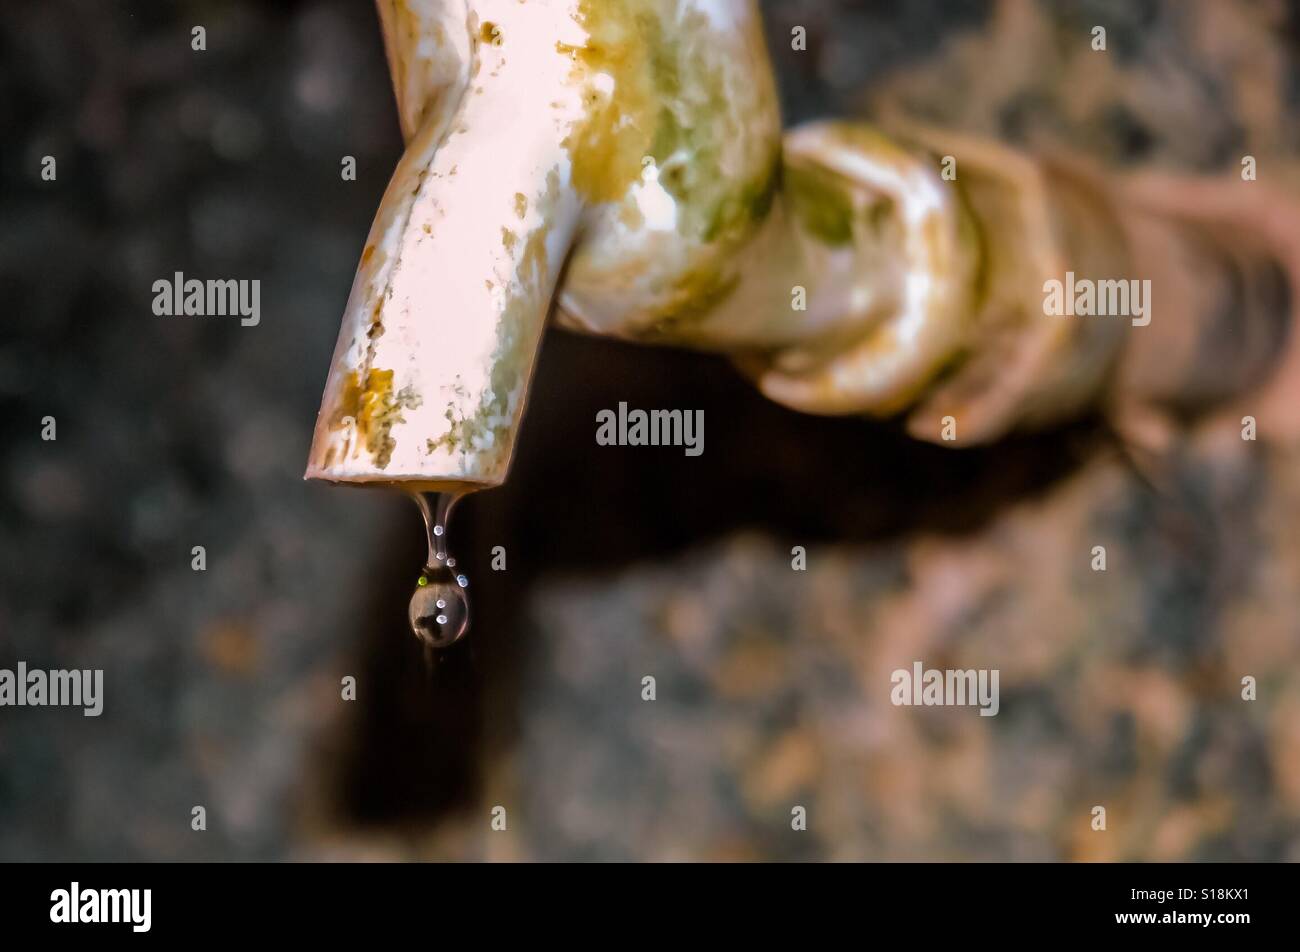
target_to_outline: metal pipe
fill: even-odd
[[[1076,162],[1032,157],[995,144],[913,127],[887,135],[862,123],[820,121],[782,134],[772,74],[752,0],[379,0],[382,23],[407,148],[377,213],[348,302],[311,449],[307,477],[354,483],[400,483],[404,489],[460,492],[500,484],[506,477],[543,329],[553,303],[558,324],[589,333],[727,352],[773,400],[810,413],[905,415],[916,437],[939,442],[948,418],[961,424],[943,438],[961,446],[1058,419],[1097,399],[1118,365],[1129,322],[1045,315],[1044,288],[1067,273],[1127,281],[1152,266],[1150,236],[1119,191]]]

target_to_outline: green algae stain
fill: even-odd
[[[753,75],[767,68],[765,51],[742,46],[754,39],[718,34],[703,11],[679,8],[678,0],[581,0],[577,20],[589,36],[582,47],[556,47],[575,61],[575,77],[583,81],[588,113],[565,141],[572,161],[574,186],[587,200],[598,203],[621,201],[642,173],[644,159],[651,158],[660,171],[659,184],[677,201],[679,233],[703,242],[744,240],[770,210],[779,168],[779,137],[770,90]],[[598,72],[613,80],[612,91],[600,88],[591,79]]]
[[[764,220],[770,211],[782,180],[780,151],[776,150],[767,164],[756,178],[722,195],[712,209],[701,235],[702,239],[707,242],[726,240],[740,241],[749,235],[753,227]]]
[[[463,457],[471,453],[476,455],[475,469],[487,477],[502,475],[509,460],[518,414],[531,369],[533,356],[546,314],[546,307],[533,294],[525,293],[510,298],[500,319],[497,348],[493,355],[489,383],[478,406],[471,415],[458,416],[454,404],[449,404],[445,414],[449,427],[437,440],[426,440],[426,451],[431,454],[440,449]]]
[[[561,191],[558,175],[553,171],[547,175],[547,189],[536,205],[542,223],[524,238],[515,273],[519,286],[510,286],[497,326],[497,340],[491,363],[488,385],[472,414],[458,415],[455,401],[449,403],[445,415],[449,428],[437,439],[426,439],[425,450],[430,454],[443,449],[452,454],[476,454],[475,468],[488,478],[503,476],[509,462],[515,431],[548,309],[551,294],[549,257],[546,243],[549,227]],[[465,397],[464,389],[459,388],[456,396]]]
[[[795,218],[806,232],[828,245],[837,247],[849,244],[853,239],[854,204],[846,186],[835,173],[807,164],[788,164],[784,170],[785,191]]]
[[[674,285],[670,297],[660,309],[653,325],[642,335],[644,340],[681,340],[688,336],[690,327],[723,303],[738,288],[740,281],[740,274],[724,275],[707,267],[685,273]]]

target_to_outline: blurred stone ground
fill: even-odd
[[[1300,493],[1295,453],[1262,460],[1232,426],[1195,435],[1179,453],[1168,493],[1144,487],[1117,458],[1097,459],[1041,499],[1010,507],[976,535],[956,538],[925,534],[888,546],[811,546],[807,574],[792,571],[788,549],[762,536],[740,535],[664,566],[560,583],[532,600],[533,636],[544,654],[526,689],[522,746],[496,802],[520,802],[524,855],[572,858],[726,859],[1300,860],[1300,647],[1295,610],[1300,548],[1293,520]],[[898,708],[889,703],[890,673],[920,660],[937,669],[999,668],[1001,712],[985,719],[970,708]],[[1107,547],[1107,572],[1090,570],[1092,545]],[[1241,700],[1244,675],[1259,679],[1260,701]],[[791,809],[806,807],[809,832],[790,831]],[[1107,808],[1107,833],[1090,830],[1094,804]],[[640,699],[643,676],[656,677],[657,700]]]
[[[11,145],[1,156],[0,284],[12,314],[0,343],[0,402],[8,425],[0,498],[6,568],[0,578],[0,666],[105,667],[107,703],[100,719],[48,708],[0,711],[0,859],[223,858],[1300,859],[1300,461],[1292,448],[1241,441],[1233,420],[1191,420],[1153,484],[1099,419],[961,454],[909,442],[888,425],[801,417],[762,401],[722,360],[553,335],[547,342],[511,484],[464,504],[452,547],[473,571],[474,630],[427,673],[404,626],[405,598],[420,552],[413,507],[400,498],[304,485],[299,478],[339,316],[370,218],[400,148],[377,26],[368,5],[337,2],[148,4],[62,1],[0,12],[0,120]],[[1249,151],[1267,176],[1299,184],[1300,15],[1270,2],[806,2],[765,3],[787,118],[902,113],[1036,147],[1063,146],[1114,164],[1229,171]],[[263,322],[255,328],[152,316],[150,283],[173,272],[263,279]],[[704,457],[593,446],[591,419],[621,399],[641,407],[703,407],[708,424]],[[920,659],[930,667],[999,667],[1001,713],[892,707],[888,673]],[[35,176],[43,154],[59,156],[58,185]],[[1094,23],[1108,25],[1109,54],[1088,49]],[[208,27],[208,53],[188,50],[192,23]],[[507,806],[509,831],[489,833],[489,809]],[[339,700],[339,677],[358,676],[358,701]],[[791,26],[808,27],[808,52],[789,51]],[[1092,805],[1108,806],[1108,832],[1089,830]],[[509,551],[508,572],[488,571],[491,546]],[[192,805],[208,806],[208,832],[190,831]],[[807,546],[808,571],[790,571],[790,546]],[[43,415],[58,418],[58,442],[38,440]],[[191,545],[207,546],[208,571],[190,571]],[[1089,570],[1092,546],[1108,547],[1108,572]],[[808,808],[808,832],[790,831],[791,806]],[[357,156],[358,181],[340,181],[339,159]],[[1244,675],[1259,678],[1259,701],[1239,699]],[[643,676],[656,677],[657,701],[641,700]]]
[[[0,353],[0,391],[7,431],[0,502],[5,553],[0,610],[0,664],[105,668],[106,708],[98,719],[55,709],[5,709],[0,716],[0,855],[7,859],[278,856],[291,836],[292,798],[323,703],[336,696],[338,656],[352,641],[351,553],[380,546],[389,510],[371,496],[343,500],[300,479],[341,301],[399,140],[385,96],[387,78],[370,8],[342,2],[317,5],[104,3],[6,4],[0,18],[0,114],[5,132],[0,277],[7,313]],[[177,270],[194,276],[262,279],[262,324],[154,317],[151,284]],[[339,180],[341,154],[354,154],[362,174],[355,184]],[[45,184],[33,173],[46,153],[57,157],[58,180]],[[208,834],[191,834],[188,817],[195,803],[209,811]],[[57,442],[39,440],[39,420],[48,413],[57,419]],[[189,50],[193,22],[208,29],[207,53]],[[191,547],[206,546],[207,572],[191,571]]]

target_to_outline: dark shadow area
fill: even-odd
[[[764,399],[724,358],[663,348],[624,344],[552,330],[545,341],[510,478],[505,486],[462,500],[452,521],[451,548],[471,577],[471,629],[462,642],[437,655],[428,672],[407,624],[406,604],[424,549],[414,504],[374,563],[369,599],[361,616],[365,682],[392,686],[366,705],[340,772],[339,812],[345,823],[402,825],[434,821],[446,810],[471,803],[484,753],[509,744],[514,733],[518,677],[528,664],[529,648],[520,619],[531,587],[547,574],[610,573],[639,562],[667,556],[741,530],[755,530],[793,545],[871,543],[914,532],[965,533],[978,531],[1005,506],[1046,491],[1111,439],[1102,421],[1094,418],[1043,433],[1010,437],[993,446],[958,451],[910,439],[896,423],[802,415]],[[681,447],[602,447],[595,442],[597,413],[622,401],[630,408],[704,410],[704,453],[690,458]],[[506,546],[506,571],[491,571],[492,548]]]

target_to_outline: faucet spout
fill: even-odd
[[[582,108],[578,92],[568,81],[568,63],[554,51],[557,41],[572,40],[550,6],[509,1],[476,3],[394,0],[380,5],[401,120],[409,142],[381,202],[352,286],[315,430],[306,477],[349,483],[397,483],[410,490],[465,490],[499,485],[507,472],[551,298],[577,224],[581,204],[571,185],[571,164],[562,140]],[[487,142],[494,130],[510,130],[508,149]]]
[[[965,446],[1070,417],[1109,392],[1126,350],[1148,355],[1128,377],[1161,376],[1164,397],[1182,385],[1162,362],[1178,332],[1187,265],[1161,248],[1184,223],[1151,220],[1130,194],[1078,163],[921,127],[902,127],[889,135],[860,122],[818,121],[783,133],[756,0],[378,0],[406,148],[376,216],[349,299],[317,422],[306,476],[340,482],[396,484],[410,491],[459,492],[498,485],[506,479],[543,329],[553,301],[558,324],[591,334],[726,352],[769,398],[803,412],[903,417],[916,438]],[[1116,302],[1084,320],[1053,310],[1049,289],[1078,273]],[[1243,308],[1253,315],[1286,310],[1273,299],[1297,282],[1251,266]],[[1131,331],[1152,321],[1146,272],[1161,271],[1155,330]],[[1251,377],[1277,336],[1268,326],[1241,377]],[[1236,287],[1236,272],[1203,255],[1219,286]],[[1209,304],[1197,328],[1217,326]]]

